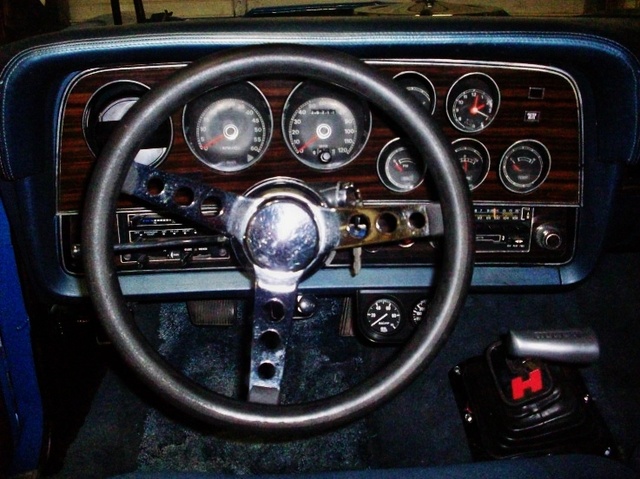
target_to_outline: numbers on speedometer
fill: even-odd
[[[185,138],[190,149],[199,160],[211,168],[218,171],[228,173],[244,170],[258,161],[267,149],[273,129],[272,115],[268,103],[260,91],[252,83],[241,83],[218,89],[209,92],[190,103],[185,107],[183,115],[183,126]]]
[[[297,159],[311,168],[323,170],[333,170],[345,165],[357,157],[366,144],[371,129],[371,115],[366,103],[348,92],[311,83],[301,83],[290,94],[284,106],[282,120],[283,134],[289,149]]]

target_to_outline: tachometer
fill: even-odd
[[[334,87],[326,87],[311,83],[302,83],[297,86],[288,97],[283,110],[282,124],[284,137],[289,149],[298,160],[312,168],[324,170],[332,170],[345,165],[357,157],[366,144],[371,129],[371,115],[366,103],[354,95]]]
[[[208,92],[187,105],[183,113],[183,128],[186,141],[193,154],[202,162],[214,170],[229,173],[243,170],[257,162],[263,155],[269,143],[273,129],[272,115],[267,101],[259,90],[252,83],[240,83]]]

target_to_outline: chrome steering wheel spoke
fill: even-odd
[[[287,348],[292,326],[294,312],[297,302],[297,285],[302,273],[289,273],[275,277],[273,272],[255,268],[255,282],[250,366],[248,390],[248,402],[267,404],[280,404],[281,384],[285,366]]]
[[[128,172],[121,191],[183,219],[230,237],[241,238],[242,233],[238,218],[246,218],[246,212],[256,207],[256,200],[224,191],[220,189],[206,185],[182,175],[172,174],[143,165],[134,162]]]
[[[432,201],[412,204],[395,205],[339,207],[335,209],[340,225],[340,239],[336,249],[353,248],[417,238],[442,236],[444,234],[441,205]]]

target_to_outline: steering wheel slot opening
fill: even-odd
[[[377,219],[376,223],[376,227],[378,231],[384,234],[390,234],[396,231],[398,224],[398,218],[391,213],[382,213]]]
[[[192,189],[187,187],[179,187],[174,193],[173,197],[173,201],[179,206],[184,207],[188,207],[192,205],[194,201],[195,197],[194,193]]]
[[[162,194],[165,188],[165,183],[161,178],[156,176],[157,177],[151,177],[148,181],[146,185],[147,193],[151,196],[158,196]]]
[[[420,212],[413,212],[409,217],[409,222],[410,226],[416,229],[421,229],[425,227],[427,223],[427,220],[424,214]]]
[[[274,351],[278,350],[282,348],[283,344],[280,334],[274,330],[267,330],[260,335],[259,341],[267,350]]]
[[[268,317],[272,322],[276,323],[281,321],[285,318],[286,312],[284,304],[280,301],[276,299],[272,299],[266,303],[264,307]]]

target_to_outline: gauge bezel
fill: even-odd
[[[273,112],[270,103],[260,88],[250,81],[243,81],[210,90],[184,106],[182,112],[182,131],[185,142],[196,159],[210,169],[218,173],[230,175],[249,169],[262,159],[269,147],[273,136],[274,124]],[[247,104],[255,111],[261,114],[266,132],[261,149],[251,161],[243,164],[237,163],[233,166],[222,166],[214,164],[202,153],[202,149],[197,144],[197,123],[210,106],[221,100],[234,99],[238,100]],[[250,100],[260,100],[263,104],[258,108],[254,101],[247,100],[241,90],[245,88],[249,88],[245,92],[250,91],[256,95]],[[194,116],[198,119],[194,125],[188,118],[190,108],[196,108],[196,104],[200,111]],[[268,113],[266,119],[262,113]],[[207,104],[206,99],[211,99]],[[194,132],[190,132],[192,127]],[[196,136],[191,138],[192,134]],[[198,102],[203,103],[201,106]]]
[[[480,133],[490,126],[497,116],[501,105],[501,92],[499,87],[493,78],[486,73],[478,72],[470,72],[458,78],[449,89],[445,102],[446,112],[448,118],[452,126],[459,131],[468,134]],[[458,121],[453,112],[454,103],[462,93],[472,89],[478,89],[490,94],[494,102],[494,108],[488,121],[480,127],[474,128],[466,127]]]
[[[372,113],[366,101],[354,93],[331,84],[318,83],[311,81],[304,81],[299,83],[291,90],[284,103],[281,118],[282,135],[287,148],[296,159],[310,168],[321,171],[334,171],[351,163],[360,155],[367,145],[372,129]],[[324,163],[319,161],[313,162],[301,155],[291,142],[289,125],[292,114],[298,110],[302,105],[311,101],[326,97],[341,103],[356,116],[352,106],[357,106],[363,114],[364,130],[365,134],[357,133],[358,143],[345,161]],[[297,99],[296,95],[308,94],[306,98]],[[309,93],[303,91],[304,88],[310,89]],[[297,100],[294,107],[293,100]]]
[[[498,168],[499,179],[505,188],[511,192],[518,194],[527,194],[532,192],[539,188],[546,180],[551,170],[552,159],[548,148],[540,141],[532,139],[524,139],[515,142],[506,149],[501,158]],[[510,178],[505,169],[505,165],[508,158],[511,154],[511,152],[525,144],[533,144],[542,148],[543,151],[541,152],[535,148],[531,148],[541,154],[542,168],[540,175],[533,181],[527,184],[519,183]]]
[[[411,146],[406,140],[396,137],[387,143],[381,150],[376,160],[376,169],[379,179],[386,188],[391,191],[402,194],[411,192],[423,184],[427,171],[427,167],[424,163],[419,155],[411,154]],[[388,162],[391,154],[400,149],[405,149],[415,162],[422,162],[423,170],[422,175],[419,182],[415,184],[410,188],[405,189],[397,185],[390,177],[387,171]]]
[[[454,155],[457,161],[458,159],[457,154],[456,145],[463,142],[470,143],[479,146],[484,154],[483,162],[483,171],[484,173],[480,180],[474,185],[470,184],[467,177],[467,182],[471,191],[475,190],[482,185],[488,176],[491,166],[491,157],[488,149],[485,144],[478,140],[474,138],[468,138],[464,137],[456,140],[452,142],[452,146],[454,151]]]
[[[431,96],[431,107],[430,111],[427,110],[430,115],[432,115],[435,113],[437,101],[437,93],[434,85],[432,81],[425,75],[416,71],[411,70],[407,70],[399,73],[394,76],[393,80],[397,82],[400,78],[407,76],[410,77],[416,77],[419,81],[424,82],[429,90],[428,92]],[[400,85],[401,86],[406,89],[406,86]]]
[[[126,88],[126,86],[134,87],[143,90],[137,98],[139,100],[143,94],[151,90],[149,86],[139,81],[127,79],[119,79],[104,84],[94,91],[86,103],[83,111],[81,128],[84,140],[91,154],[97,159],[100,154],[95,138],[91,138],[90,131],[94,127],[91,125],[93,116],[96,111],[96,108],[103,111],[97,112],[98,117],[104,110],[104,108],[100,109],[95,103],[107,92],[111,89],[118,87]],[[154,160],[149,163],[142,163],[153,168],[157,167],[166,159],[170,152],[173,145],[174,137],[174,128],[172,119],[168,116],[167,121],[169,133],[167,139],[169,144],[157,149],[163,149],[162,153]],[[120,97],[114,93],[114,98],[104,106],[109,106],[114,104],[116,99],[123,100],[136,97],[138,91],[134,94]],[[141,149],[137,156],[144,150],[150,150],[153,148]]]

